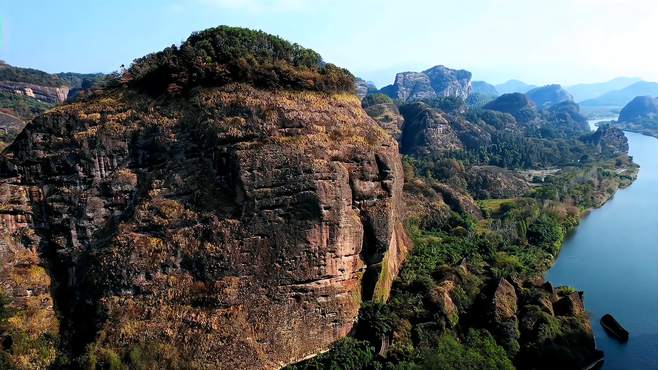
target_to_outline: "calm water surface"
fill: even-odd
[[[590,314],[598,347],[606,353],[604,369],[613,370],[658,369],[658,139],[627,132],[631,155],[641,167],[638,178],[629,188],[617,192],[612,200],[586,217],[573,235],[565,244],[555,265],[545,277],[555,285],[568,285],[585,291],[585,305]],[[606,313],[611,313],[631,333],[628,343],[621,344],[606,334],[599,323],[599,318]]]

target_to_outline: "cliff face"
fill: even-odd
[[[382,88],[381,92],[401,102],[409,102],[440,97],[458,97],[465,100],[471,93],[471,73],[464,70],[455,70],[447,68],[443,66],[436,66],[422,72],[403,72],[396,75],[394,84]]]
[[[432,108],[424,103],[413,103],[415,104],[406,105],[401,108],[401,112],[404,117],[404,123],[400,140],[402,153],[420,156],[442,153],[458,150],[464,147],[442,112]]]
[[[65,86],[57,87],[43,86],[31,83],[8,81],[0,81],[0,92],[2,92],[30,97],[48,103],[55,104],[64,102],[67,98],[69,90],[69,87]]]
[[[152,98],[123,87],[87,100],[57,107],[34,120],[3,154],[0,175],[1,228],[7,229],[4,252],[32,253],[28,262],[15,263],[3,258],[3,271],[46,266],[49,272],[34,281],[45,303],[32,311],[17,298],[13,303],[29,317],[56,317],[46,289],[52,279],[54,302],[62,318],[59,327],[32,328],[35,337],[58,331],[63,348],[75,356],[87,351],[98,357],[114,355],[125,359],[131,351],[158,353],[161,362],[201,368],[275,368],[327,349],[332,343],[350,332],[363,299],[384,300],[409,246],[400,218],[403,177],[397,143],[364,112],[357,96],[347,93],[259,89],[244,83],[230,83],[219,87],[196,90],[184,97]],[[12,277],[2,276],[4,285],[12,283]],[[32,275],[21,276],[25,285]]]

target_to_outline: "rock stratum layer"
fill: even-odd
[[[4,258],[2,272],[35,269],[34,275],[3,273],[2,282],[15,307],[25,312],[26,320],[42,317],[43,326],[29,329],[31,338],[60,335],[60,349],[73,355],[130,357],[134,351],[159,353],[162,363],[198,368],[276,368],[322,351],[352,330],[362,299],[386,299],[391,285],[409,246],[400,218],[403,176],[397,143],[362,110],[358,97],[349,93],[258,89],[243,83],[198,89],[184,96],[155,99],[123,87],[78,102],[60,106],[35,119],[3,154],[0,173],[1,226],[5,236],[0,248]],[[39,304],[20,301],[20,296],[40,299]],[[44,362],[54,361],[56,345]]]
[[[68,86],[53,87],[21,82],[7,81],[0,81],[0,92],[4,92],[21,96],[30,97],[44,102],[53,104],[64,102],[67,98],[69,90]]]

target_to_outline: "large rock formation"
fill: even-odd
[[[658,118],[658,99],[650,96],[638,96],[626,105],[621,111],[619,115],[619,122],[632,122],[642,120]]]
[[[404,119],[400,113],[397,106],[388,96],[381,94],[373,94],[366,97],[362,100],[362,105],[366,112],[371,117],[394,138],[399,141],[401,136],[401,131],[404,121]]]
[[[360,97],[359,98],[363,99],[368,94],[376,92],[377,90],[376,86],[371,82],[366,81],[360,78],[356,78],[355,81],[356,91],[356,95]]]
[[[417,72],[403,72],[396,75],[394,84],[385,87],[381,89],[381,92],[386,95],[401,102],[413,101],[436,98],[437,94],[432,87],[430,79],[426,74]]]
[[[43,86],[35,84],[22,82],[8,81],[0,81],[0,92],[3,92],[16,95],[29,97],[48,103],[55,104],[64,102],[67,98],[69,90],[69,86],[61,86],[57,87],[47,86]]]
[[[382,88],[381,92],[396,100],[403,102],[409,102],[440,97],[458,97],[464,100],[472,93],[471,80],[471,73],[464,70],[455,70],[442,66],[436,66],[421,72],[403,72],[396,75],[394,84]]]
[[[401,107],[401,112],[404,118],[404,123],[400,143],[401,153],[419,156],[423,156],[448,152],[458,150],[464,147],[442,112],[432,108],[424,103],[416,103],[407,105]]]
[[[540,108],[547,108],[553,105],[568,101],[573,101],[573,96],[567,91],[557,84],[553,84],[540,87],[530,90],[526,94],[531,101]]]
[[[538,113],[535,105],[529,99],[526,95],[519,93],[512,93],[510,94],[505,94],[499,97],[495,100],[485,105],[483,108],[510,114],[515,117],[516,120],[523,123],[531,121],[538,117]]]
[[[13,140],[18,133],[22,130],[25,125],[25,121],[14,112],[10,110],[0,109],[0,151],[9,143]]]
[[[629,146],[628,144],[628,140],[624,134],[619,128],[605,124],[599,126],[596,132],[581,138],[582,141],[590,145],[594,146],[599,153],[603,153],[607,155],[619,155],[624,153],[628,153]]]
[[[475,94],[481,94],[487,96],[496,96],[496,98],[499,94],[495,86],[483,81],[473,81],[472,84],[472,93]]]
[[[0,164],[0,218],[5,237],[0,254],[31,255],[27,258],[3,258],[3,271],[48,267],[49,274],[2,275],[2,284],[19,287],[8,292],[16,310],[32,317],[55,318],[46,288],[52,279],[53,295],[61,322],[59,330],[62,349],[82,359],[132,359],[134,353],[157,354],[154,366],[181,366],[195,368],[276,368],[324,350],[352,330],[362,299],[385,299],[409,245],[400,219],[403,178],[397,143],[361,109],[359,98],[340,86],[328,91],[310,91],[308,81],[321,81],[324,72],[341,81],[348,75],[318,61],[296,76],[293,61],[275,59],[271,74],[285,76],[288,89],[254,87],[268,81],[248,79],[216,50],[208,48],[245,41],[240,35],[250,31],[223,27],[195,35],[180,48],[137,61],[124,83],[98,95],[55,108],[35,119],[3,154]],[[159,63],[166,58],[176,58],[179,67],[205,38],[205,54],[216,61],[206,76],[215,86],[198,89],[191,78],[180,82],[181,70],[164,76]],[[287,48],[282,40],[258,32],[233,50],[248,50],[265,69],[273,64],[264,54],[272,50],[249,45],[260,42],[285,48],[283,52],[302,53],[308,58],[310,50]],[[43,297],[43,304],[33,311],[19,298],[21,294]],[[37,337],[57,330],[45,325],[33,329]],[[223,81],[207,76],[220,70]]]

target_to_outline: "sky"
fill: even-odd
[[[0,0],[0,59],[14,65],[36,68],[50,72],[112,72],[136,58],[174,44],[180,44],[192,32],[223,24],[263,30],[318,51],[325,60],[349,69],[356,75],[375,82],[379,87],[393,82],[396,72],[423,70],[438,64],[471,71],[474,79],[498,84],[512,78],[535,84],[559,83],[566,85],[604,81],[620,76],[638,77],[658,82],[658,48],[655,41],[658,34],[658,0],[418,0],[111,0],[60,0],[56,1],[16,0]]]

